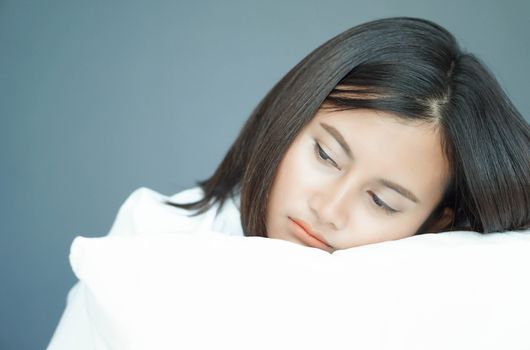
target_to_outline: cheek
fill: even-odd
[[[275,201],[280,203],[285,200],[290,199],[291,195],[296,194],[296,184],[299,177],[299,166],[295,160],[290,155],[286,155],[282,161],[278,169],[277,175],[274,184],[274,189]]]
[[[309,176],[311,171],[310,166],[311,166],[310,159],[307,159],[307,152],[303,153],[303,148],[294,144],[285,155],[280,164],[273,184],[270,201],[271,211],[276,211],[282,208],[286,209],[300,206],[307,198],[308,193],[311,187],[309,182],[313,176]]]
[[[360,227],[361,227],[359,236],[363,244],[376,243],[404,238],[412,236],[416,231],[421,223],[417,216],[413,215],[407,215],[407,217],[400,218],[399,220],[372,220],[368,222],[361,223]]]
[[[291,200],[302,199],[306,199],[317,184],[322,183],[322,179],[315,159],[312,153],[311,146],[307,140],[294,145],[285,156],[280,165],[277,178],[278,186],[281,189],[284,196],[290,195],[296,198],[288,198]]]
[[[285,217],[289,215],[295,215],[299,212],[298,208],[300,207],[304,200],[305,189],[303,171],[304,173],[304,164],[299,158],[296,148],[290,148],[283,158],[278,167],[276,175],[271,189],[267,211],[267,231],[269,237],[281,238],[281,234],[285,229]]]
[[[379,213],[377,210],[371,208],[371,203],[365,201],[369,200],[365,198],[352,209],[348,228],[344,230],[344,234],[339,242],[341,248],[347,248],[409,237],[413,235],[422,223],[423,213],[417,210],[409,212],[404,216],[394,217]]]

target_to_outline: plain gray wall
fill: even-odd
[[[42,1],[0,1],[0,149],[2,194],[0,252],[0,349],[42,349],[47,345],[64,308],[66,295],[75,280],[68,263],[69,246],[76,235],[101,236],[107,233],[120,205],[135,188],[145,186],[168,195],[194,185],[194,181],[208,176],[223,156],[250,112],[275,82],[308,53],[328,39],[352,26],[376,18],[399,15],[424,17],[440,23],[456,35],[462,46],[480,56],[495,74],[515,104],[527,119],[530,115],[530,70],[528,66],[530,55],[529,1],[433,1],[417,0],[395,1],[163,1],[82,1],[62,0]]]

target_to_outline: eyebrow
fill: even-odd
[[[353,154],[349,146],[342,135],[337,129],[330,125],[320,122],[320,125],[333,137],[334,137],[341,147],[345,152],[350,159],[350,160],[354,160]]]
[[[379,184],[389,188],[395,191],[413,202],[418,204],[419,202],[418,198],[409,190],[398,184],[383,178],[379,178],[375,181]],[[349,146],[342,135],[337,129],[330,125],[320,122],[320,125],[336,140],[347,155],[352,161],[354,158],[353,154]]]
[[[376,182],[391,189],[397,192],[408,199],[414,202],[415,203],[419,204],[419,201],[415,195],[409,190],[405,188],[398,184],[383,178],[378,178]]]

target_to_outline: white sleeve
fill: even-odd
[[[87,316],[84,299],[84,286],[81,282],[77,282],[71,289],[68,294],[67,301],[67,305],[47,349],[50,350],[68,350],[72,349],[81,350],[94,350],[95,344],[93,330]]]
[[[113,236],[118,235],[136,235],[148,233],[175,232],[185,228],[196,227],[211,228],[215,215],[215,207],[210,209],[207,213],[191,218],[185,216],[186,210],[168,206],[162,202],[168,199],[183,201],[194,201],[202,196],[202,190],[197,187],[182,191],[170,198],[147,188],[142,187],[135,190],[125,201],[120,208],[108,234]],[[105,344],[99,344],[102,338],[97,335],[91,325],[84,294],[85,286],[79,280],[71,289],[68,294],[66,307],[47,349],[52,350],[65,350],[106,349]]]
[[[89,321],[84,296],[84,286],[82,282],[78,281],[70,290],[67,297],[67,301],[65,309],[57,327],[48,346],[48,350],[75,350],[95,349],[98,338],[95,334]],[[144,193],[151,191],[142,187],[132,192],[121,206],[108,234],[109,235],[135,235],[134,213],[139,201]],[[98,349],[102,348],[98,344]]]

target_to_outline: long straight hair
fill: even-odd
[[[441,201],[415,234],[421,234],[440,216],[444,207],[451,207],[454,212],[453,222],[442,230],[469,230],[485,233],[530,228],[530,127],[508,98],[493,75],[477,57],[460,49],[455,39],[446,29],[428,20],[408,17],[396,17],[375,20],[350,28],[321,45],[304,58],[279,81],[256,106],[222,161],[211,177],[197,182],[204,192],[204,198],[192,203],[167,203],[177,207],[196,210],[193,215],[201,214],[217,202],[219,211],[229,196],[240,195],[241,225],[246,236],[267,236],[265,222],[269,194],[280,162],[293,140],[320,108],[343,110],[365,108],[390,112],[409,122],[431,123],[439,129],[442,141],[442,147],[451,171],[451,177]]]

